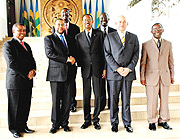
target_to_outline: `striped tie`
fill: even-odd
[[[125,35],[123,31],[123,37],[122,35],[121,41],[123,45],[124,48],[125,44]]]

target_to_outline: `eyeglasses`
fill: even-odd
[[[157,32],[158,31],[162,31],[163,29],[164,28],[161,28],[157,29],[152,29],[152,31]]]

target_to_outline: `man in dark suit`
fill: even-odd
[[[108,21],[110,20],[108,14],[106,13],[101,13],[99,20],[100,22],[100,27],[97,29],[103,32],[104,36],[104,37],[108,34],[112,32],[116,31],[116,29],[114,29],[108,26]],[[101,111],[105,109],[106,103],[106,79],[103,79],[102,89],[101,98]],[[108,99],[108,109],[110,109],[110,96],[109,85],[107,81],[107,85]]]
[[[80,33],[80,28],[76,25],[69,22],[70,19],[69,18],[70,14],[68,9],[67,8],[63,8],[61,12],[61,18],[63,19],[65,26],[66,35],[71,36],[74,40],[75,42],[75,36],[76,34]],[[76,78],[77,70],[77,66],[73,66],[72,71],[72,78],[73,76],[71,83],[71,87],[72,103],[70,108],[71,112],[75,112],[76,110],[76,108],[77,102],[75,98],[76,96],[76,80],[75,82]],[[73,50],[72,56],[75,57],[76,53],[76,49],[74,52]],[[52,31],[54,34],[55,30],[54,25],[52,28]]]
[[[112,33],[108,34],[104,41],[105,56],[107,63],[107,79],[109,83],[110,89],[110,96],[111,100],[110,109],[110,116],[112,128],[113,133],[114,132],[118,132],[118,126],[119,122],[118,118],[119,108],[118,109],[119,97],[120,92],[121,90],[122,110],[122,120],[126,129],[127,132],[133,132],[133,128],[131,126],[130,102],[131,89],[133,80],[136,80],[135,67],[138,61],[139,55],[139,44],[138,39],[136,35],[126,31],[126,28],[128,24],[125,17],[122,15],[118,16],[116,24],[117,28],[117,31]]]
[[[57,19],[55,22],[55,28],[56,32],[44,38],[45,50],[46,55],[49,59],[49,65],[47,73],[47,81],[51,81],[50,82],[52,97],[52,111],[51,120],[53,124],[52,123],[52,128],[50,129],[50,133],[56,133],[60,126],[67,132],[71,130],[70,129],[68,125],[69,114],[70,110],[71,99],[70,88],[70,82],[72,79],[72,75],[71,69],[75,62],[75,58],[70,55],[71,48],[74,44],[73,39],[65,35],[64,30],[64,24],[63,19]]]
[[[12,133],[15,138],[17,138],[21,137],[21,132],[28,133],[32,133],[35,131],[28,128],[27,123],[28,118],[31,104],[31,100],[33,83],[33,79],[35,75],[36,65],[35,60],[34,60],[30,46],[25,42],[23,42],[24,37],[26,32],[24,26],[18,23],[16,23],[15,25],[14,23],[12,30],[13,34],[13,38],[9,41],[5,42],[3,46],[3,52],[7,65],[6,80],[6,84],[8,100],[8,123],[10,132]]]
[[[102,32],[98,30],[94,30],[92,27],[93,19],[91,15],[88,14],[83,17],[83,24],[85,28],[85,30],[77,35],[76,34],[77,52],[78,52],[77,59],[78,66],[80,66],[83,80],[83,99],[84,119],[85,121],[81,128],[84,129],[91,125],[91,117],[90,113],[91,109],[90,105],[91,93],[91,77],[92,79],[93,86],[94,96],[95,94],[94,110],[93,119],[92,119],[94,126],[94,128],[99,130],[101,128],[99,123],[99,119],[98,117],[100,113],[100,99],[102,88],[102,78],[106,78],[106,70],[104,70],[105,61],[104,57],[103,46],[103,34]]]

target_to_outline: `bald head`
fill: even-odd
[[[116,22],[115,23],[117,27],[118,30],[122,32],[126,30],[126,28],[128,25],[128,23],[125,16],[123,15],[119,15],[117,18]]]

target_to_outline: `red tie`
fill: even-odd
[[[23,42],[21,40],[20,42],[21,44],[26,51],[27,51],[26,47],[25,47]]]
[[[65,26],[66,36],[68,33],[67,22]]]

